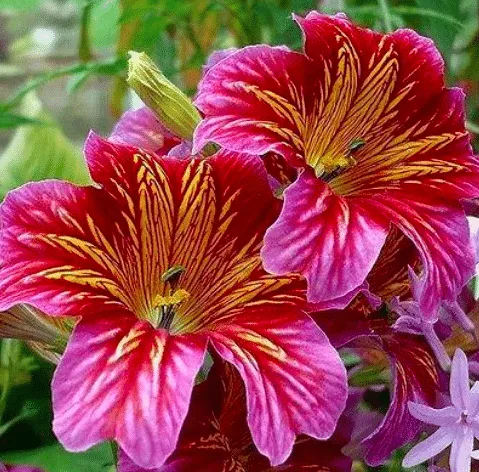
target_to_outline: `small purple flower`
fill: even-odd
[[[408,405],[410,413],[416,418],[431,425],[439,426],[439,429],[426,439],[415,446],[408,452],[403,461],[403,467],[413,467],[437,455],[449,446],[451,446],[449,462],[451,472],[470,472],[471,460],[473,448],[474,436],[479,436],[479,381],[470,388],[467,357],[462,350],[457,349],[453,358],[450,377],[450,396],[452,405],[444,408],[438,409],[410,401]]]

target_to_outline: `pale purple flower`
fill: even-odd
[[[461,305],[458,301],[450,302],[441,302],[436,318],[429,318],[424,316],[421,310],[419,302],[423,289],[422,284],[418,277],[410,267],[409,272],[410,286],[413,297],[412,300],[401,301],[395,297],[390,304],[390,309],[399,316],[393,327],[399,331],[411,334],[423,335],[434,353],[438,362],[443,369],[447,371],[450,369],[451,362],[437,331],[437,321],[441,321],[442,325],[447,327],[457,324],[464,330],[475,337],[475,326],[466,313]]]
[[[471,465],[471,457],[473,449],[474,436],[479,436],[479,381],[470,389],[467,357],[462,350],[457,349],[453,358],[450,377],[450,396],[452,405],[444,408],[438,409],[410,401],[408,405],[410,413],[416,418],[431,425],[439,426],[439,429],[426,439],[415,446],[408,452],[403,461],[403,467],[413,467],[435,456],[451,445],[449,463],[451,472],[469,472]]]

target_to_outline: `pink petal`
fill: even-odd
[[[361,200],[348,199],[335,195],[327,185],[314,177],[310,171],[304,171],[297,181],[284,192],[284,205],[278,220],[267,230],[262,256],[266,270],[275,274],[284,274],[290,272],[297,272],[305,276],[308,282],[308,300],[314,303],[322,303],[322,310],[328,307],[345,307],[362,288],[361,286],[376,260],[386,239],[388,226],[361,205]]]
[[[469,472],[471,469],[471,456],[473,448],[474,437],[472,429],[468,427],[458,427],[456,431],[455,437],[452,443],[450,454],[449,463],[451,472]]]
[[[166,155],[172,147],[180,143],[180,139],[178,138],[162,124],[156,115],[147,106],[139,109],[125,112],[115,126],[109,139],[113,142],[137,147],[149,152],[155,152],[161,155]]]
[[[96,244],[88,224],[89,219],[94,222],[95,230],[103,235],[110,234],[111,228],[108,212],[114,211],[114,204],[106,195],[102,197],[105,207],[97,205],[101,191],[92,187],[81,188],[65,182],[45,181],[26,185],[9,193],[1,207],[1,217],[3,225],[0,241],[0,294],[0,310],[5,310],[17,303],[28,303],[51,315],[67,315],[74,316],[89,313],[112,312],[125,306],[112,294],[118,292],[117,282],[112,274],[109,256],[103,253],[101,262],[90,257],[93,251],[103,252]],[[71,283],[74,278],[79,283]]]
[[[441,428],[426,439],[415,446],[407,453],[403,460],[402,465],[407,468],[412,467],[424,462],[440,453],[451,444],[455,437],[455,430],[452,428]]]
[[[228,57],[234,53],[238,51],[238,48],[233,47],[231,48],[221,49],[213,52],[209,55],[205,63],[202,68],[203,76],[214,66],[222,60]]]
[[[423,422],[437,426],[442,426],[453,425],[459,418],[459,414],[455,407],[450,406],[440,409],[436,409],[423,404],[412,402],[408,402],[409,411],[411,415]]]
[[[248,422],[254,442],[261,453],[269,457],[273,466],[283,463],[290,455],[296,434],[304,433],[318,439],[326,439],[334,432],[338,418],[345,406],[347,394],[346,376],[345,369],[337,353],[322,332],[310,318],[277,305],[266,310],[246,311],[233,322],[209,333],[212,344],[223,358],[237,367],[246,385],[248,409]]]
[[[420,253],[424,269],[421,280],[420,301],[421,312],[426,319],[433,320],[437,318],[437,311],[442,301],[454,302],[464,286],[472,278],[474,267],[474,254],[470,243],[467,223],[464,212],[460,204],[443,199],[432,191],[426,192],[412,184],[408,186],[403,186],[403,190],[393,190],[375,195],[371,195],[364,199],[364,204],[370,212],[378,211],[392,221],[407,237],[411,239]]]
[[[277,152],[293,161],[299,162],[293,133],[289,132],[289,128],[295,127],[294,108],[292,115],[290,104],[296,95],[290,84],[298,86],[303,82],[308,61],[303,55],[291,51],[284,47],[274,47],[259,45],[246,47],[222,60],[209,70],[199,85],[197,98],[195,103],[206,116],[196,130],[194,138],[194,153],[198,152],[206,144],[211,141],[216,142],[227,149],[257,155],[261,155],[270,152]],[[265,105],[264,100],[268,95],[273,106]]]
[[[175,448],[179,434],[188,409],[195,378],[202,364],[206,345],[204,340],[187,336],[172,336],[162,329],[154,329],[150,324],[126,315],[92,322],[85,319],[75,328],[66,351],[55,373],[52,386],[54,417],[53,430],[67,451],[82,451],[102,441],[114,439],[136,463],[146,468],[160,467]]]
[[[470,403],[470,391],[469,376],[468,361],[464,352],[460,349],[456,349],[453,359],[450,377],[450,392],[452,403],[460,410],[465,411],[469,409]]]

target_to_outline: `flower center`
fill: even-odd
[[[159,295],[154,298],[154,309],[156,317],[156,326],[167,330],[169,329],[176,313],[176,311],[182,302],[189,298],[190,294],[186,290],[178,289],[165,296]]]
[[[164,282],[166,290],[166,294],[160,294],[156,295],[153,301],[153,306],[152,315],[150,321],[155,328],[162,328],[166,330],[169,330],[179,306],[190,297],[190,293],[185,290],[178,287],[179,282],[182,275],[185,271],[185,268],[181,266],[173,266],[164,272],[161,278],[162,282]]]
[[[466,425],[468,424],[468,413],[467,411],[463,411],[462,413],[461,411],[460,422],[461,424]]]
[[[330,181],[339,175],[348,168],[354,166],[357,162],[354,156],[366,143],[362,138],[355,138],[348,146],[347,151],[343,154],[337,154],[323,155],[314,167],[315,167],[316,176],[326,182]]]

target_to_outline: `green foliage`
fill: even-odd
[[[43,468],[47,472],[110,472],[114,471],[112,452],[109,444],[105,443],[91,449],[84,453],[70,453],[64,450],[60,444],[56,444],[28,451],[18,451],[0,454],[0,459],[6,463],[30,465]]]
[[[23,126],[17,129],[15,134],[8,147],[0,157],[0,198],[2,199],[8,191],[29,181],[36,181],[49,178],[55,178],[64,179],[79,183],[88,183],[89,179],[87,170],[80,150],[67,140],[59,128],[53,123],[47,113],[42,110],[40,102],[34,95],[30,94],[25,97],[22,106],[22,114],[31,119],[51,123],[47,125],[29,126]]]

